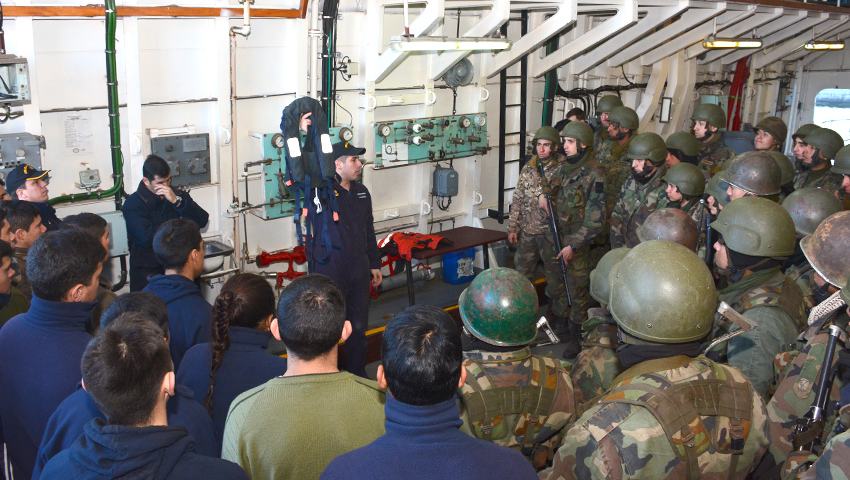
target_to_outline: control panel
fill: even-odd
[[[405,120],[376,124],[375,129],[375,164],[376,168],[450,159],[461,157],[486,154],[488,150],[487,125],[486,113],[469,115],[458,115]]]
[[[203,184],[211,182],[210,162],[210,149],[209,134],[170,135],[158,136],[151,139],[151,153],[164,159],[168,164],[171,170],[172,180],[172,186],[178,187],[182,186]]]
[[[29,165],[40,170],[42,168],[41,149],[46,148],[45,140],[43,136],[37,136],[27,133],[15,133],[11,134],[0,134],[0,179],[5,181],[8,174],[17,166],[23,164]]]

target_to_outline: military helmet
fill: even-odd
[[[627,154],[628,159],[642,159],[652,161],[654,165],[660,165],[665,161],[667,154],[667,149],[664,140],[657,134],[650,132],[645,132],[634,137],[629,144]]]
[[[843,287],[840,291],[840,298],[844,301],[846,305],[850,306],[850,289],[844,288]],[[848,276],[845,280],[845,286],[850,280],[850,276]]]
[[[565,126],[560,135],[566,137],[575,139],[587,146],[593,145],[594,141],[593,129],[585,121],[571,121]]]
[[[560,145],[560,135],[558,131],[553,127],[549,126],[544,126],[537,130],[531,144],[534,144],[539,139],[551,141],[554,144]]]
[[[753,129],[756,134],[760,130],[764,131],[770,134],[778,145],[784,143],[787,133],[787,126],[781,118],[773,116],[762,118]]]
[[[679,163],[669,168],[663,178],[663,180],[671,184],[675,185],[682,194],[692,197],[697,197],[702,195],[705,190],[705,177],[700,168],[694,165],[686,163]]]
[[[608,117],[608,121],[609,123],[613,122],[618,123],[623,127],[632,130],[636,130],[639,126],[639,118],[635,110],[624,106],[618,106],[611,111]]]
[[[753,194],[763,196],[781,193],[781,171],[775,160],[765,152],[751,151],[740,154],[731,160],[729,166],[719,173],[727,183]]]
[[[845,146],[840,149],[837,153],[834,160],[834,164],[831,170],[833,172],[845,175],[850,175],[850,146]]]
[[[459,312],[465,329],[473,336],[487,343],[500,346],[515,346],[528,344],[537,336],[536,315],[539,305],[536,290],[527,278],[513,269],[503,268],[491,268],[480,273],[462,293],[459,299]]]
[[[761,257],[781,257],[791,255],[794,251],[796,240],[796,233],[794,223],[789,213],[776,202],[760,197],[745,196],[729,203],[720,212],[716,219],[710,226],[722,235],[726,246],[731,250],[745,255]]]
[[[660,208],[651,213],[636,232],[641,243],[653,240],[664,240],[680,244],[692,250],[696,250],[699,237],[699,229],[696,222],[684,211],[674,208]]]
[[[633,337],[643,340],[666,344],[691,342],[703,338],[710,332],[718,299],[712,275],[703,261],[692,251],[681,245],[661,240],[654,240],[636,245],[610,273],[611,291],[608,309],[621,330]]]
[[[706,186],[704,193],[714,197],[717,202],[720,205],[724,207],[731,201],[731,198],[727,192],[729,185],[724,179],[722,175],[718,174],[711,178]]]
[[[843,203],[830,192],[819,188],[805,188],[792,193],[782,202],[782,206],[790,214],[794,222],[797,234],[804,236],[813,234],[818,225],[828,217],[843,210]]]
[[[794,180],[795,172],[795,168],[793,162],[784,154],[778,151],[764,152],[772,157],[779,167],[781,175],[781,179],[780,180],[782,186],[790,183]]]
[[[623,106],[622,100],[616,95],[606,95],[599,99],[597,103],[596,110],[597,114],[604,113],[611,113],[614,108]]]
[[[846,287],[847,274],[850,270],[850,224],[850,211],[843,211],[834,214],[821,222],[812,234],[803,238],[800,243],[801,248],[812,267],[829,283],[841,289]]]
[[[609,275],[614,266],[620,262],[631,250],[631,248],[625,247],[621,247],[609,251],[600,259],[596,266],[590,273],[590,296],[601,304],[606,305],[609,303],[610,291],[610,280]]]
[[[816,128],[818,128],[818,126],[814,124],[805,124],[800,126],[794,134],[792,134],[792,139],[796,140],[799,136],[803,140],[807,135],[809,133]]]
[[[840,134],[830,129],[818,127],[806,135],[804,142],[820,150],[821,154],[828,159],[834,159],[837,153],[844,145],[844,141]]]
[[[701,148],[700,142],[696,138],[691,132],[686,132],[676,132],[670,135],[665,142],[668,150],[673,149],[682,151],[685,155],[694,157],[698,155]]]
[[[691,119],[697,121],[705,121],[718,128],[719,129],[726,128],[726,114],[720,106],[713,104],[699,104],[694,110]]]

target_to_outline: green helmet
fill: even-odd
[[[781,257],[793,254],[796,241],[796,233],[794,223],[789,213],[776,202],[760,197],[745,196],[729,203],[720,212],[717,218],[710,226],[722,235],[726,246],[732,251],[746,255],[761,257]]]
[[[804,142],[820,150],[821,154],[828,159],[834,159],[837,153],[844,145],[844,141],[840,134],[830,129],[818,127],[806,135]]]
[[[836,154],[834,164],[831,170],[834,172],[845,175],[850,175],[850,146],[845,146],[840,149]]]
[[[809,262],[821,277],[831,284],[841,289],[846,288],[847,274],[850,270],[850,230],[850,211],[843,211],[832,215],[820,223],[813,234],[803,238],[800,243],[801,248]]]
[[[585,121],[570,121],[564,128],[561,133],[561,136],[575,139],[587,146],[593,145],[594,141],[593,129]]]
[[[606,113],[606,112],[610,114],[614,108],[623,106],[622,100],[616,95],[606,95],[599,99],[597,103],[596,110],[597,114]]]
[[[778,165],[781,173],[781,185],[785,185],[788,184],[794,180],[795,172],[795,168],[793,163],[787,156],[780,152],[776,151],[768,151],[767,154],[771,156]]]
[[[794,134],[792,134],[792,139],[796,140],[799,136],[799,138],[804,139],[807,135],[809,133],[816,128],[818,128],[818,126],[814,124],[805,124],[800,126]]]
[[[465,329],[473,336],[487,343],[500,346],[515,346],[528,344],[537,336],[536,315],[539,305],[535,288],[525,276],[512,269],[502,268],[491,268],[480,273],[462,293],[459,299],[459,312]]]
[[[727,192],[729,185],[722,177],[722,175],[717,174],[712,177],[707,184],[704,192],[710,196],[714,197],[717,202],[720,205],[724,207],[731,202],[731,198]]]
[[[691,250],[696,250],[699,237],[699,229],[695,221],[684,211],[674,208],[660,208],[651,213],[636,232],[641,243],[653,240],[664,240],[680,244]]]
[[[742,189],[750,193],[761,196],[774,195],[781,192],[781,172],[775,160],[765,152],[751,151],[740,154],[731,160],[728,167],[718,174],[729,184]]]
[[[702,260],[692,251],[676,243],[658,240],[639,244],[618,264],[614,267],[610,275],[611,289],[609,310],[621,330],[633,337],[643,340],[660,343],[684,343],[699,340],[710,332],[718,299],[712,275]]]
[[[694,157],[698,155],[701,148],[700,142],[696,138],[691,132],[676,132],[669,136],[666,141],[667,150],[674,149],[682,151],[685,155]]]
[[[549,126],[544,126],[537,130],[532,141],[533,146],[539,139],[551,141],[554,144],[560,145],[560,135],[558,131],[553,127]]]
[[[628,159],[639,159],[650,160],[656,165],[660,165],[665,161],[667,154],[667,149],[664,140],[657,134],[650,132],[645,132],[634,137],[629,144],[627,154]]]
[[[718,128],[719,129],[726,128],[726,115],[721,106],[713,104],[699,104],[694,110],[691,119],[695,121],[705,121]]]
[[[682,194],[692,197],[697,197],[702,195],[705,190],[705,177],[699,167],[688,163],[679,163],[669,168],[663,178],[663,180],[671,184],[675,185]]]
[[[759,121],[757,125],[752,129],[756,134],[760,130],[767,132],[772,136],[777,146],[783,144],[787,135],[787,126],[781,118],[773,116],[766,117]]]
[[[782,202],[782,206],[790,214],[794,222],[797,234],[804,236],[813,234],[818,225],[828,217],[843,210],[843,203],[830,192],[819,188],[805,188],[792,193]]]
[[[639,118],[635,110],[624,106],[618,106],[611,111],[608,117],[608,121],[609,123],[613,122],[618,123],[623,127],[635,131],[639,126]]]
[[[609,303],[610,291],[610,280],[609,275],[614,266],[618,264],[631,250],[631,248],[625,247],[620,247],[607,252],[599,261],[596,266],[590,273],[590,296],[601,304],[606,305]]]
[[[844,288],[843,287],[840,291],[840,298],[844,301],[846,305],[850,306],[850,289]],[[845,280],[845,286],[850,280],[850,276],[848,276]]]

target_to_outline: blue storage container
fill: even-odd
[[[472,280],[474,276],[473,267],[473,263],[475,256],[475,248],[470,248],[442,255],[443,278],[445,282],[456,285],[464,283]]]

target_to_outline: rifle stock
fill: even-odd
[[[558,254],[562,249],[561,241],[554,210],[554,206],[550,194],[544,193],[547,203],[550,226],[554,237],[554,241]],[[571,287],[567,270],[565,265],[562,259],[556,259],[560,268],[565,289],[568,305],[572,306],[571,291]],[[542,182],[545,177],[544,171],[542,163],[538,159],[537,164],[538,173]]]
[[[821,446],[821,438],[825,422],[825,410],[832,386],[833,378],[830,374],[836,346],[841,330],[838,326],[833,325],[829,326],[829,338],[820,371],[819,371],[816,395],[814,403],[803,417],[797,419],[793,441],[794,448],[799,451],[810,451]]]

